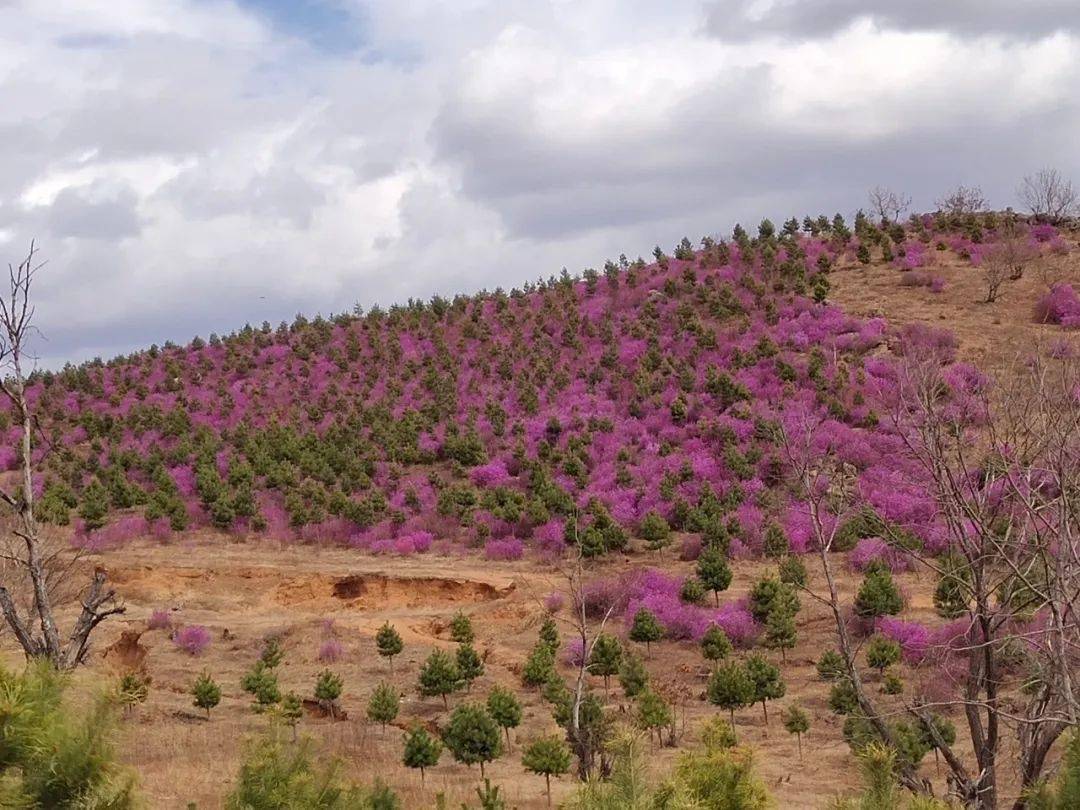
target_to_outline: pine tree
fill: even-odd
[[[284,652],[280,640],[276,637],[270,637],[265,642],[260,655],[260,661],[269,669],[275,669],[280,665],[284,657]]]
[[[102,528],[105,524],[109,509],[109,501],[108,492],[98,479],[94,478],[82,493],[82,499],[78,511],[79,516],[83,519],[87,530],[91,531]]]
[[[773,611],[767,618],[763,644],[768,649],[780,649],[782,660],[786,662],[786,650],[794,648],[797,640],[797,632],[794,617],[785,611]]]
[[[757,581],[751,589],[749,597],[749,609],[755,620],[761,623],[767,622],[769,615],[777,610],[795,616],[800,608],[798,597],[792,587],[781,582],[775,577],[768,575]]]
[[[628,653],[623,655],[618,675],[625,697],[633,699],[645,690],[649,682],[649,674],[640,657],[632,653]]]
[[[766,660],[762,655],[751,655],[746,661],[746,671],[753,685],[753,702],[761,702],[766,726],[768,726],[767,701],[782,698],[786,692],[786,685],[782,679],[779,668]]]
[[[522,707],[514,692],[496,685],[489,694],[486,703],[488,711],[497,724],[504,730],[507,750],[510,750],[510,729],[518,727],[522,718]]]
[[[314,691],[314,696],[317,701],[328,710],[332,718],[336,718],[339,706],[338,702],[343,690],[343,681],[341,677],[329,670],[324,670],[318,674]]]
[[[748,706],[755,700],[754,684],[751,680],[746,668],[740,662],[732,661],[716,668],[710,677],[707,686],[707,697],[711,703],[729,711],[733,730],[735,710]]]
[[[457,707],[452,713],[443,735],[444,743],[456,760],[467,765],[479,763],[482,779],[484,776],[484,765],[498,757],[502,752],[501,733],[498,725],[484,707],[478,704],[465,703]]]
[[[660,640],[663,636],[664,631],[654,613],[647,608],[641,607],[634,615],[632,625],[629,632],[630,640],[639,643],[645,643],[648,651],[652,642]]]
[[[887,568],[875,566],[868,570],[855,598],[855,613],[862,618],[876,618],[881,616],[898,614],[903,606],[902,598],[893,580],[891,573]]]
[[[554,620],[550,616],[546,616],[539,630],[539,642],[550,649],[553,655],[557,652],[559,645],[560,637],[558,628]]]
[[[416,725],[407,733],[404,745],[403,763],[406,767],[420,770],[423,785],[425,778],[425,770],[436,765],[440,759],[443,748],[442,742],[428,733],[422,726]]]
[[[474,647],[469,643],[464,643],[459,646],[456,655],[456,665],[460,681],[465,684],[466,691],[470,691],[472,682],[484,674],[484,664]]]
[[[940,575],[933,596],[934,607],[940,617],[951,620],[958,618],[966,613],[968,609],[970,587],[967,577],[968,568],[966,562],[956,554],[945,554],[940,561]]]
[[[376,637],[375,637],[377,649],[379,655],[388,659],[391,673],[393,672],[393,658],[402,652],[403,648],[403,642],[401,636],[388,621],[377,630]]]
[[[726,633],[718,626],[714,624],[708,627],[700,642],[703,657],[712,664],[714,671],[718,662],[727,657],[733,648]]]
[[[221,689],[208,673],[204,672],[197,678],[192,687],[193,705],[197,708],[205,710],[209,720],[211,710],[219,705],[221,697]]]
[[[475,638],[471,620],[467,615],[460,611],[452,617],[450,624],[450,632],[452,640],[460,644],[471,644]]]
[[[400,702],[398,692],[387,683],[380,683],[373,692],[369,700],[367,708],[367,719],[381,724],[384,735],[386,726],[394,720],[398,714]]]
[[[726,590],[730,586],[732,579],[732,571],[724,553],[717,548],[711,547],[702,551],[697,560],[696,569],[697,576],[708,589],[714,592],[714,600],[717,607],[719,606],[719,592]]]
[[[655,730],[659,742],[662,742],[662,729],[672,723],[673,714],[671,709],[661,696],[649,689],[647,689],[638,696],[636,718],[638,725],[647,731],[650,737]]]
[[[895,640],[887,638],[879,634],[875,634],[867,644],[866,649],[867,664],[872,668],[878,670],[882,676],[885,670],[900,660],[901,652],[901,647]]]
[[[601,633],[595,640],[588,664],[588,670],[591,674],[603,676],[606,696],[608,690],[610,676],[618,673],[622,655],[622,647],[618,639],[613,636]]]
[[[547,805],[551,807],[551,798],[550,779],[553,775],[557,777],[568,773],[571,762],[571,754],[565,743],[557,737],[549,736],[534,740],[525,750],[522,757],[522,765],[527,771],[545,777]]]
[[[303,703],[299,696],[294,692],[289,692],[283,698],[279,708],[279,714],[286,724],[290,727],[293,741],[296,742],[296,730],[299,722],[303,715]]]
[[[844,661],[839,652],[835,650],[826,650],[821,656],[816,665],[817,672],[824,680],[835,680],[846,675],[846,669]]]
[[[793,704],[783,713],[783,720],[784,726],[788,733],[796,735],[800,761],[802,761],[802,755],[801,736],[809,730],[809,718],[806,712],[802,710],[799,706]]]
[[[550,678],[554,672],[554,651],[543,642],[539,642],[532,650],[522,670],[522,680],[525,685],[535,687],[543,686]]]
[[[259,660],[254,665],[251,670],[241,678],[241,688],[254,697],[256,711],[262,711],[276,704],[281,700],[281,696],[276,675],[273,670],[267,667],[263,661]]]
[[[422,666],[419,675],[419,693],[424,697],[442,697],[445,709],[448,705],[448,696],[460,687],[460,677],[455,662],[445,651],[437,649],[431,653]]]
[[[807,583],[807,573],[806,566],[799,557],[791,555],[782,558],[778,566],[778,572],[780,581],[787,585],[800,588],[805,587]]]
[[[137,705],[147,701],[149,691],[150,679],[146,674],[130,670],[121,677],[118,687],[117,696],[120,703],[124,708],[125,712],[129,712]]]

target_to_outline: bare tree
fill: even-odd
[[[876,214],[881,222],[888,222],[897,223],[910,206],[912,200],[910,196],[898,193],[881,186],[876,186],[867,193],[871,209]]]
[[[914,547],[901,529],[882,521],[881,534],[923,568],[948,579],[955,591],[953,607],[962,631],[931,653],[942,667],[935,671],[937,686],[951,682],[955,690],[942,696],[915,695],[902,709],[924,727],[948,766],[950,792],[967,807],[994,810],[1000,806],[1002,770],[1010,767],[1021,790],[1010,801],[1014,810],[1027,808],[1026,791],[1043,777],[1048,752],[1065,729],[1077,723],[1080,668],[1080,501],[1080,407],[1075,388],[1080,371],[1076,360],[1021,356],[997,386],[975,375],[961,383],[947,375],[934,353],[903,347],[896,380],[883,386],[882,396],[894,429],[935,504],[957,570]],[[841,652],[861,710],[885,743],[892,744],[885,711],[862,686],[833,578],[829,556],[835,526],[854,502],[844,479],[852,475],[830,450],[813,449],[819,426],[786,419],[783,442],[791,474],[812,519],[813,534],[829,592],[814,596],[830,607],[835,620]],[[956,746],[942,738],[931,712],[951,709],[963,712],[968,740]],[[912,791],[930,791],[907,766],[901,766],[900,779]],[[1019,744],[1017,753],[1003,751],[1010,730]]]
[[[940,212],[954,216],[964,216],[980,213],[986,210],[986,202],[981,189],[977,186],[967,187],[960,185],[935,202]]]
[[[1075,213],[1080,196],[1069,179],[1053,168],[1044,168],[1033,175],[1024,176],[1017,193],[1036,219],[1052,222],[1057,222]]]
[[[982,264],[987,290],[986,303],[993,303],[996,299],[1001,286],[1007,280],[1019,280],[1023,275],[1028,265],[1038,257],[1039,251],[1029,238],[1026,226],[1014,219],[1007,219],[998,230],[998,239],[988,250],[983,257]]]
[[[19,453],[21,466],[19,482],[13,490],[0,486],[0,502],[8,507],[13,539],[3,550],[4,578],[0,586],[0,612],[28,658],[45,658],[60,670],[72,669],[83,661],[88,650],[90,635],[100,623],[110,616],[124,612],[124,607],[117,603],[115,592],[107,587],[104,569],[97,568],[80,600],[81,608],[65,641],[61,639],[54,610],[58,594],[76,570],[72,560],[45,543],[34,513],[34,474],[33,435],[37,424],[27,393],[26,361],[33,360],[28,353],[28,339],[37,330],[33,325],[35,310],[31,302],[32,282],[42,265],[36,263],[36,247],[32,243],[25,259],[16,266],[9,265],[9,291],[0,297],[0,365],[5,373],[0,389],[13,406],[15,421],[21,428]],[[11,591],[13,587],[25,591],[28,604],[21,611]]]

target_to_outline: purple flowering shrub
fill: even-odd
[[[1055,284],[1036,304],[1034,314],[1035,320],[1041,323],[1050,323],[1062,325],[1071,328],[1080,328],[1080,299],[1071,284]]]
[[[157,608],[152,611],[147,623],[147,628],[151,630],[170,629],[172,624],[171,613],[167,609]]]
[[[175,631],[173,635],[173,642],[180,649],[193,656],[201,654],[211,643],[211,633],[206,627],[199,625],[187,625]]]

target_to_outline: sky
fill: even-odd
[[[1049,165],[1080,181],[1080,4],[1072,0],[622,0],[0,0],[0,259],[17,263],[35,238],[44,265],[36,289],[39,364],[50,367],[269,321],[501,286],[506,289],[568,268],[575,273],[626,253],[630,258],[762,219],[858,210],[875,184],[912,195],[914,209],[925,210],[956,184],[979,185],[994,207],[1015,205],[1021,176]]]

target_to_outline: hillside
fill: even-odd
[[[958,408],[986,372],[1004,368],[1009,355],[1042,342],[1057,356],[1070,352],[1080,307],[1067,284],[1080,285],[1075,234],[998,215],[936,215],[885,226],[822,217],[691,244],[642,260],[609,261],[603,271],[541,280],[522,289],[255,328],[35,377],[31,394],[40,427],[39,513],[57,535],[90,552],[129,603],[128,618],[107,628],[103,649],[124,629],[137,632],[154,690],[124,732],[125,759],[137,766],[156,807],[217,806],[238,766],[237,740],[261,724],[237,684],[267,636],[283,638],[288,652],[283,686],[308,691],[317,672],[329,664],[345,676],[346,723],[311,717],[304,723],[363,780],[382,773],[412,806],[426,806],[416,777],[401,772],[398,738],[389,743],[359,717],[374,683],[389,678],[405,697],[397,727],[441,722],[441,703],[415,697],[415,672],[431,649],[448,648],[447,623],[459,608],[473,616],[487,671],[474,691],[499,683],[516,686],[542,617],[566,599],[565,565],[578,547],[591,566],[591,600],[613,607],[614,631],[623,637],[638,607],[653,609],[665,634],[645,663],[695,742],[699,723],[717,711],[703,700],[708,671],[695,643],[711,624],[720,625],[742,655],[763,639],[747,600],[753,582],[811,546],[810,510],[791,481],[789,438],[803,436],[813,449],[832,452],[851,474],[863,513],[842,527],[842,597],[850,601],[871,558],[887,559],[878,536],[894,534],[931,554],[945,550],[948,531],[900,434],[895,375],[903,357],[940,365]],[[788,697],[811,712],[814,753],[804,763],[775,719],[771,734],[754,707],[738,716],[739,733],[758,750],[757,767],[783,807],[814,807],[857,782],[856,769],[814,663],[836,634],[827,610],[804,598],[796,645],[784,655]],[[554,727],[540,692],[527,692],[513,752],[490,770],[519,807],[543,807],[542,780],[521,775],[518,743]],[[703,547],[721,548],[732,561],[733,585],[721,595],[687,599],[683,588]],[[892,561],[905,601],[902,621],[945,628],[933,605],[934,580]],[[219,720],[206,724],[189,710],[192,667],[212,669],[226,690]],[[167,613],[166,625],[209,627],[212,640],[196,659],[170,641],[168,626],[145,630],[152,610]],[[407,648],[393,675],[373,653],[373,635],[388,620],[401,631]],[[445,757],[435,773],[452,801],[471,800],[475,774]],[[1020,279],[1004,280],[996,302],[985,305],[987,270],[1005,257],[1022,265]],[[927,690],[935,678],[905,646],[904,681]],[[653,768],[670,767],[678,750],[657,749]],[[945,776],[926,762],[922,774],[943,786]],[[93,665],[98,672],[116,666],[116,652]]]

